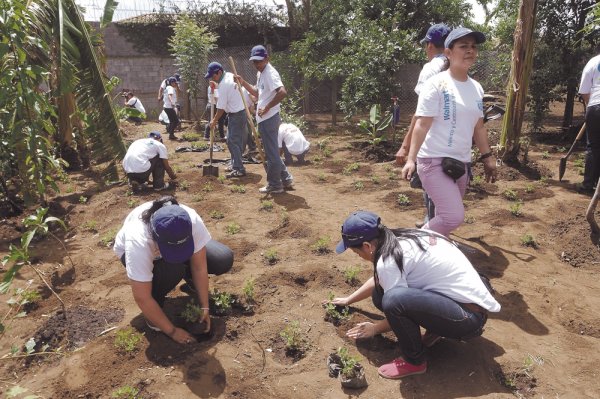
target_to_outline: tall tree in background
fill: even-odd
[[[533,41],[537,4],[537,0],[521,0],[514,35],[514,45],[512,55],[512,66],[507,90],[506,113],[504,117],[500,143],[504,150],[503,161],[516,161],[520,145],[519,140],[527,98],[527,94],[534,50]]]

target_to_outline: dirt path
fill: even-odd
[[[347,327],[359,321],[382,317],[367,300],[352,309],[351,320],[337,327],[324,320],[325,312],[320,303],[331,292],[342,296],[355,289],[344,281],[343,271],[350,266],[360,266],[359,278],[362,282],[372,274],[371,266],[352,254],[316,253],[312,246],[320,239],[331,239],[326,248],[333,250],[343,219],[354,209],[368,209],[378,213],[390,227],[411,227],[422,215],[422,195],[397,179],[398,171],[391,163],[367,163],[355,142],[360,139],[339,129],[331,136],[309,134],[312,147],[308,165],[290,167],[296,182],[295,190],[273,198],[260,195],[257,189],[266,183],[262,165],[249,165],[246,178],[222,183],[213,177],[202,177],[202,169],[196,167],[207,155],[203,153],[174,153],[175,147],[188,143],[167,142],[173,167],[179,175],[178,200],[197,209],[213,236],[234,248],[236,259],[231,274],[211,278],[211,287],[241,296],[244,283],[251,278],[255,280],[256,302],[252,315],[237,309],[229,316],[215,317],[213,335],[186,348],[147,328],[132,298],[123,267],[106,245],[132,207],[157,197],[154,191],[131,197],[125,185],[100,188],[98,179],[74,174],[61,184],[63,194],[54,201],[52,211],[70,222],[66,243],[75,264],[73,269],[60,248],[49,240],[34,243],[40,267],[51,279],[74,315],[71,320],[81,320],[75,331],[53,331],[45,324],[59,308],[58,302],[44,291],[44,301],[26,317],[15,321],[0,343],[0,354],[9,353],[11,345],[21,346],[39,330],[37,342],[55,333],[71,336],[70,347],[61,348],[66,355],[2,361],[0,383],[4,391],[15,383],[44,398],[108,398],[115,389],[127,385],[139,388],[143,398],[219,397],[224,398],[446,398],[511,398],[514,392],[524,397],[595,398],[600,391],[597,367],[600,357],[600,331],[598,281],[600,257],[583,216],[590,198],[573,192],[571,184],[580,180],[571,159],[564,182],[555,181],[561,154],[551,145],[532,145],[529,156],[534,165],[523,173],[504,165],[497,185],[482,183],[471,189],[465,200],[468,221],[452,237],[465,245],[473,264],[491,278],[503,311],[490,317],[484,336],[467,343],[445,340],[431,350],[428,373],[398,381],[386,381],[377,376],[376,367],[398,355],[393,334],[354,344],[343,337]],[[342,390],[338,381],[327,376],[326,356],[343,345],[362,358],[369,386],[362,391]],[[296,320],[309,347],[298,361],[285,356],[280,331]],[[145,334],[139,350],[130,356],[118,353],[113,344],[117,330],[131,326]],[[0,256],[7,251],[9,241],[18,237],[19,217],[2,221]],[[164,310],[175,319],[188,300],[187,294],[176,291]],[[128,127],[129,139],[139,138],[157,126]],[[520,217],[513,216],[516,202],[507,200],[507,189],[523,200]],[[269,250],[276,250],[279,260],[270,266],[263,255]],[[537,249],[522,245],[524,234],[530,234],[538,244]],[[332,155],[328,158],[316,145],[325,138]],[[225,228],[233,222],[240,226],[240,233],[228,235]],[[232,185],[244,184],[246,193],[232,193]],[[404,194],[412,204],[398,205],[398,194]],[[33,276],[26,272],[16,284],[20,286]],[[223,219],[212,219],[215,210],[223,214]],[[271,210],[264,210],[265,201],[273,201]],[[119,328],[97,336],[112,325]],[[357,171],[349,171],[352,163],[360,165]]]

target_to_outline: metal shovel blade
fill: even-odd
[[[203,176],[213,176],[218,177],[219,175],[219,173],[218,166],[215,166],[211,164],[212,165],[203,165],[202,169],[203,171]]]

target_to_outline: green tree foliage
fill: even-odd
[[[176,60],[176,63],[182,76],[187,83],[189,92],[193,98],[198,98],[200,90],[204,81],[204,69],[198,66],[206,65],[207,61],[208,53],[214,49],[217,38],[216,35],[208,31],[206,27],[198,24],[193,18],[188,15],[182,15],[177,21],[174,27],[174,34],[169,40],[169,47]]]
[[[387,0],[383,1],[367,0],[313,1],[310,6],[310,21],[309,28],[303,39],[292,44],[292,61],[307,79],[341,79],[341,98],[338,104],[348,116],[374,103],[388,102],[395,90],[394,77],[402,64],[423,61],[424,57],[417,43],[432,23],[442,21],[450,25],[468,24],[470,12],[468,3],[461,0],[447,0],[431,2],[403,1]]]

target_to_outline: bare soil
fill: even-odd
[[[483,336],[465,343],[445,339],[430,350],[428,373],[395,381],[380,379],[375,368],[399,355],[393,333],[353,343],[343,333],[356,323],[383,317],[368,300],[351,307],[350,320],[334,324],[325,320],[325,310],[320,303],[331,293],[347,295],[355,289],[342,274],[348,267],[360,265],[360,282],[372,276],[372,267],[350,252],[338,255],[332,252],[344,217],[358,208],[378,212],[389,227],[410,227],[423,216],[422,193],[398,179],[399,169],[390,161],[398,143],[389,143],[387,158],[365,145],[365,139],[342,128],[328,128],[325,117],[315,117],[307,135],[313,146],[306,165],[290,165],[296,188],[276,197],[260,195],[257,189],[266,183],[262,164],[248,165],[246,178],[221,182],[214,177],[202,176],[201,164],[207,153],[173,151],[184,142],[167,142],[171,161],[179,176],[179,187],[169,192],[199,212],[214,237],[233,248],[236,258],[231,273],[211,279],[211,287],[237,296],[238,304],[228,314],[214,316],[212,331],[186,347],[148,329],[133,299],[123,267],[111,250],[111,240],[131,208],[159,196],[151,190],[132,196],[126,184],[105,185],[95,173],[71,173],[51,203],[51,213],[66,220],[69,231],[53,230],[65,242],[74,267],[61,247],[49,237],[32,242],[35,265],[53,285],[67,306],[66,322],[59,303],[28,268],[23,268],[13,287],[24,287],[30,278],[43,295],[42,301],[30,308],[27,316],[10,321],[8,330],[0,340],[0,356],[11,353],[11,346],[21,350],[32,336],[39,351],[43,346],[48,354],[0,360],[0,389],[4,392],[17,384],[44,398],[109,398],[117,387],[136,386],[142,398],[229,398],[234,399],[295,398],[508,398],[512,397],[567,398],[597,398],[600,394],[600,328],[598,284],[600,269],[598,237],[591,236],[584,214],[591,197],[576,193],[573,184],[582,180],[574,163],[582,151],[572,155],[562,183],[557,178],[561,148],[571,145],[549,130],[550,139],[532,141],[525,166],[501,165],[497,184],[481,183],[471,188],[465,198],[467,222],[451,236],[461,244],[476,268],[490,277],[503,311],[491,315]],[[342,389],[338,380],[328,377],[327,356],[343,345],[362,360],[369,386],[359,390]],[[21,216],[3,217],[0,226],[0,256],[6,254],[10,243],[17,243],[22,232]],[[298,321],[307,345],[300,354],[286,352],[280,333],[292,321]],[[114,346],[116,331],[130,327],[144,334],[137,352],[122,354]],[[177,289],[165,303],[165,311],[177,324],[189,297]],[[124,125],[127,141],[142,137],[160,126],[149,123],[140,126]],[[242,287],[248,279],[255,279],[256,301],[250,309],[243,305]],[[522,216],[513,216],[504,192],[511,189],[522,202]],[[238,234],[227,235],[226,226],[234,221],[242,228]],[[328,251],[317,251],[314,245],[320,239],[329,239]],[[277,250],[278,260],[270,263],[263,257],[267,250]],[[523,235],[531,234],[538,246],[523,246]],[[244,184],[246,193],[231,192],[232,185]],[[331,155],[320,150],[318,144],[325,139]],[[498,122],[490,122],[493,137],[497,137]],[[223,212],[223,219],[212,219],[211,211]],[[399,204],[399,194],[404,194],[411,204]],[[273,202],[272,210],[263,210],[265,199]],[[360,166],[355,172],[345,168],[354,162]],[[220,159],[229,157],[226,152],[214,154]],[[481,165],[475,165],[475,175],[481,175]],[[4,294],[1,315],[7,311]],[[223,163],[218,165],[221,176],[225,174]]]

